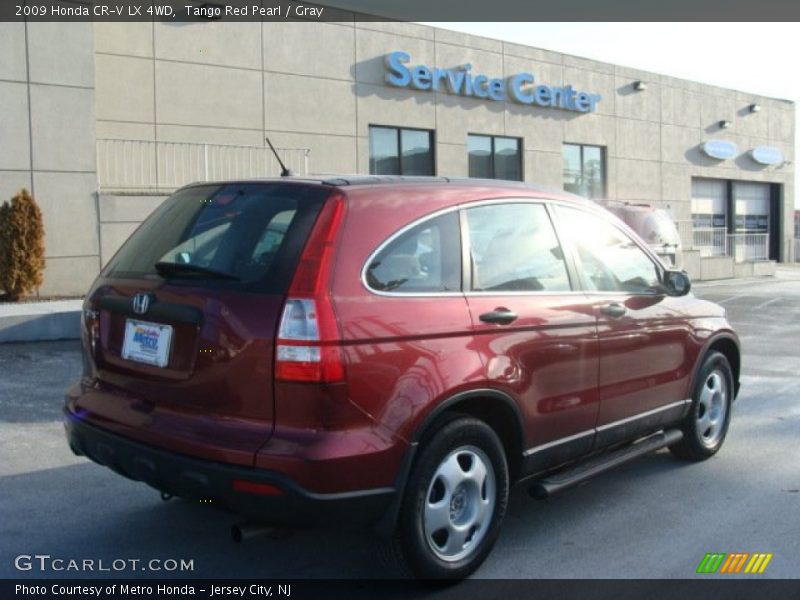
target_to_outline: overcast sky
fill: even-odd
[[[800,102],[800,23],[568,23],[427,23],[436,26],[547,49],[757,94]],[[795,156],[800,156],[800,140],[796,135]],[[800,208],[800,197],[795,197],[795,206]],[[796,171],[796,191],[800,174]]]

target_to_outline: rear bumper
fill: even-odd
[[[67,438],[72,451],[131,479],[144,482],[157,490],[188,499],[209,501],[254,520],[275,525],[295,526],[340,524],[357,525],[373,525],[382,519],[393,505],[396,489],[388,487],[331,494],[309,492],[281,473],[267,470],[230,465],[199,459],[149,446],[110,432],[86,422],[69,410],[65,408],[64,421]],[[280,494],[268,495],[233,490],[236,480],[257,484],[265,484],[278,489]]]

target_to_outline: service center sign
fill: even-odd
[[[525,105],[547,107],[586,113],[595,111],[601,96],[590,92],[574,90],[571,84],[560,88],[537,83],[533,74],[525,72],[514,75],[505,80],[472,73],[471,65],[467,64],[455,69],[431,68],[425,65],[409,66],[411,59],[410,54],[398,51],[387,55],[385,59],[387,71],[385,79],[388,85],[404,88],[411,88],[424,91],[443,91],[454,95],[474,97],[491,101],[505,101],[509,100]]]

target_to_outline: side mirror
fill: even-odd
[[[689,276],[685,271],[674,269],[666,269],[664,273],[662,285],[667,294],[673,296],[684,296],[688,294],[691,289],[691,282]]]

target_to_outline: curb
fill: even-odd
[[[77,299],[15,304],[0,304],[0,343],[19,342],[31,342],[80,339],[80,313],[83,300]]]

